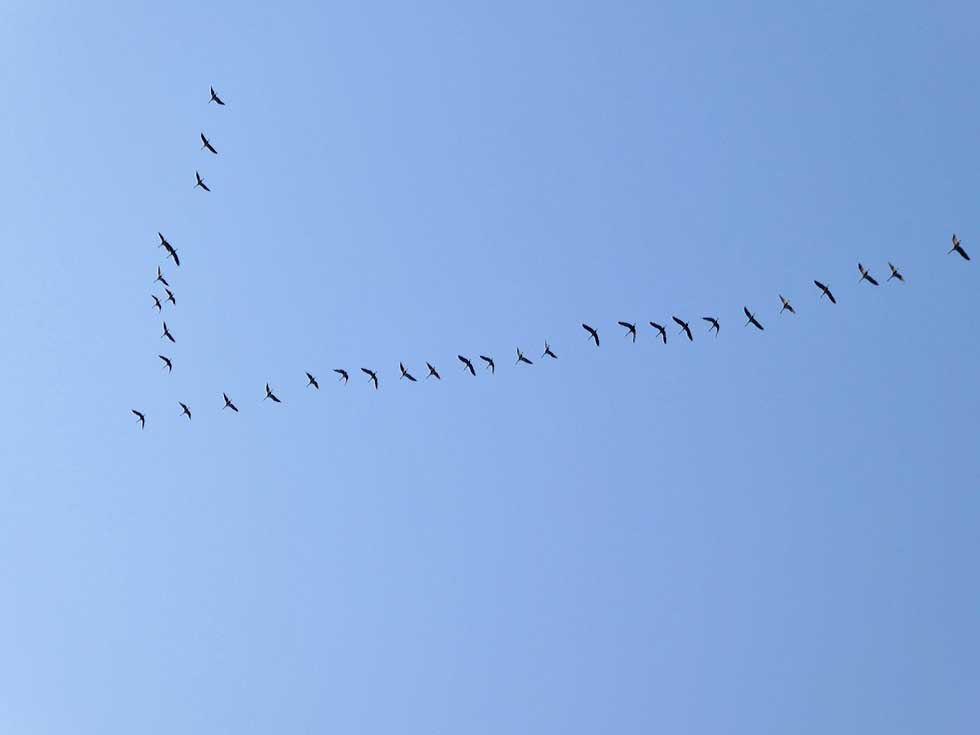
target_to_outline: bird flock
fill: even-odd
[[[160,284],[166,294],[162,301],[160,295],[151,292],[152,306],[161,316],[166,304],[176,306],[176,298],[161,266],[157,264],[154,285]],[[177,251],[162,232],[158,232],[158,249],[163,248],[166,253],[164,260],[172,260],[175,267],[180,267],[181,263]],[[863,263],[857,262],[858,284],[865,283],[876,288],[881,284]],[[671,315],[671,320],[680,328],[676,335],[684,335],[691,342],[695,338],[690,322],[676,315]],[[637,323],[623,320],[616,323],[624,330],[623,335],[636,344],[639,334]],[[971,258],[954,232],[947,255],[956,254],[966,262]],[[755,312],[744,306],[745,327],[751,326],[760,332],[766,329]],[[379,370],[360,366],[360,371],[374,390],[380,390]],[[825,297],[835,306],[838,302],[829,286],[814,278],[813,283],[818,290],[820,301]],[[708,325],[707,333],[717,338],[720,334],[720,319],[716,316],[701,316],[702,320]],[[660,339],[665,346],[668,341],[667,326],[651,320],[648,325],[655,331],[653,339]],[[476,377],[477,371],[471,358],[460,354],[456,356],[462,371]],[[586,323],[581,323],[586,338],[600,348],[600,337],[598,329]],[[894,264],[888,262],[889,274],[885,283],[894,281],[905,284],[905,277]],[[781,306],[777,315],[797,313],[789,298],[778,293]],[[495,375],[496,363],[492,356],[480,354],[478,358],[483,364],[483,371]],[[416,384],[418,380],[403,362],[399,362],[399,379]],[[200,134],[201,150],[217,156],[218,152],[203,130]],[[518,346],[514,366],[533,366],[534,362]],[[427,372],[423,380],[434,379],[441,382],[442,376],[434,364],[425,361]],[[162,333],[160,337],[174,346],[177,342],[166,321],[162,319]],[[195,183],[193,187],[207,193],[211,191],[199,170],[195,170]],[[240,410],[226,392],[222,392],[223,404],[221,411],[228,409],[237,414]],[[350,374],[346,368],[333,368],[338,383],[345,385],[349,382]],[[545,339],[544,350],[538,359],[558,360],[558,355]],[[305,370],[306,387],[319,391],[321,386],[315,375]],[[175,416],[192,420],[192,410],[185,402],[177,401],[180,411]],[[283,403],[267,382],[263,402],[267,400],[275,404]],[[162,369],[172,372],[175,365],[171,356],[159,354]],[[130,409],[142,430],[146,424],[146,413],[140,410]],[[211,86],[209,103],[224,107],[225,103]]]

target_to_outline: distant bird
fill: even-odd
[[[365,368],[361,368],[362,372],[368,375],[370,380],[373,381],[376,391],[379,387],[378,378],[376,372]]]
[[[158,235],[161,241],[158,247],[165,247],[169,249],[170,245],[166,238],[158,230]],[[159,268],[158,273],[159,275]]]
[[[160,338],[168,338],[172,343],[176,343],[174,338],[169,331],[166,323],[164,320],[163,325],[163,333]]]
[[[491,371],[491,375],[495,373],[495,364],[493,358],[489,356],[480,355],[479,358],[487,363],[487,368]]]
[[[227,393],[223,393],[224,403],[223,409],[228,408],[232,409],[236,414],[239,410],[226,394]]]
[[[743,307],[743,311],[748,319],[745,326],[751,324],[761,331],[765,329],[761,324],[755,317],[747,308],[748,307]]]
[[[462,355],[458,355],[458,360],[463,363],[464,369],[469,370],[472,376],[475,376],[475,370],[470,360]]]
[[[182,408],[182,413],[179,415],[186,415],[190,421],[192,417],[191,412],[188,406],[182,402],[177,401]]]
[[[162,307],[161,303],[159,299],[156,295],[151,295],[151,296],[154,301],[154,307],[158,309],[158,311],[162,311]]]
[[[145,428],[145,415],[142,413],[132,408],[132,412],[138,419],[138,421],[141,425],[141,430]]]
[[[211,96],[208,103],[214,102],[221,106],[226,104],[219,98],[214,89],[211,85],[210,90]]]
[[[265,390],[266,394],[263,400],[267,399],[271,399],[274,403],[281,403],[280,399],[272,392],[269,384],[267,383],[265,386]]]
[[[715,331],[716,337],[720,334],[720,327],[719,323],[717,319],[713,317],[702,317],[703,320],[710,323],[709,329],[709,333],[713,330]]]
[[[970,257],[961,246],[960,242],[955,233],[952,236],[952,242],[953,246],[947,254],[953,253],[954,251],[958,253],[962,258],[968,261],[970,260]]]
[[[197,171],[195,171],[196,183],[194,188],[202,188],[205,192],[210,192],[211,190],[205,183]]]
[[[545,340],[545,349],[541,357],[549,356],[553,359],[557,359],[557,355],[551,350],[549,343]]]
[[[217,155],[217,151],[216,151],[202,132],[200,135],[200,137],[203,143],[202,150],[206,149],[216,155]]]
[[[635,323],[629,323],[624,321],[620,321],[617,323],[627,329],[627,332],[625,336],[631,336],[633,343],[635,343],[637,335]]]
[[[792,314],[796,314],[794,307],[791,305],[790,301],[780,294],[779,297],[782,303],[782,307],[779,313],[783,313],[783,311],[788,311]]]
[[[672,316],[672,320],[676,322],[681,327],[681,331],[677,334],[686,333],[690,341],[693,341],[693,335],[688,323],[682,320],[675,316]]]
[[[876,279],[873,278],[868,270],[860,263],[858,263],[858,268],[861,275],[859,282],[864,281],[868,281],[871,285],[878,286],[879,284]]]
[[[164,286],[169,287],[169,284],[163,276],[161,268],[158,265],[157,270],[157,276],[154,282],[161,282]]]
[[[430,363],[426,362],[426,365],[428,369],[428,373],[426,379],[430,377],[434,377],[438,380],[441,380],[441,377],[437,370]]]
[[[596,346],[599,347],[599,338],[597,330],[586,324],[582,323],[582,327],[589,333],[589,337],[594,340]]]
[[[338,382],[342,381],[346,384],[349,379],[349,375],[347,371],[343,369],[334,369],[333,371],[339,375]]]
[[[308,379],[307,387],[311,386],[318,390],[319,390],[319,386],[318,382],[314,376],[310,373],[306,371],[306,375]]]
[[[417,382],[415,377],[408,372],[404,365],[400,361],[399,365],[401,373],[399,380],[403,378],[407,379],[411,382]]]
[[[822,291],[820,299],[825,295],[830,299],[831,303],[836,304],[837,302],[829,288],[824,284],[814,279],[814,284]]]
[[[163,361],[164,365],[168,370],[168,373],[172,371],[172,363],[171,359],[163,355],[157,355]]]
[[[662,338],[663,344],[667,344],[667,335],[664,326],[654,322],[650,320],[649,325],[654,328],[658,331],[660,337]]]
[[[167,293],[167,301],[170,302],[174,305],[176,305],[176,302],[174,296],[172,292],[169,288],[164,288]]]
[[[514,365],[521,363],[521,362],[525,363],[529,365],[533,365],[533,362],[525,356],[519,348],[517,348],[517,360]]]
[[[178,267],[180,263],[177,252],[161,233],[157,232],[161,241],[158,247],[163,247],[167,250],[168,256],[173,258]],[[158,269],[158,276],[159,274],[159,267]]]
[[[889,262],[888,264],[891,271],[891,274],[887,280],[889,281],[896,277],[900,282],[904,282],[904,277],[893,264]]]

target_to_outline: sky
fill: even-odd
[[[564,733],[627,732],[974,733],[980,717],[978,426],[980,218],[976,204],[980,8],[974,3],[752,3],[658,2],[62,3],[11,0],[0,9],[0,162],[4,417],[0,430],[0,732],[7,733]],[[691,320],[695,339],[658,341],[648,321]],[[455,355],[494,355],[497,374],[465,374]],[[178,303],[151,308],[160,264]],[[420,379],[431,361],[443,380],[399,381],[400,360]],[[180,251],[179,269],[157,248],[159,230]],[[945,254],[954,231],[975,260]],[[766,331],[744,327],[743,305],[756,312]],[[813,278],[829,284],[839,304],[820,299]],[[601,347],[588,343],[582,321],[599,328]],[[779,314],[779,293],[791,298],[798,315]],[[636,345],[616,322],[640,322]],[[720,335],[709,336],[703,315],[720,318]],[[858,282],[862,261],[882,286]],[[891,260],[907,279],[885,283]],[[378,370],[377,392],[358,368]],[[538,359],[548,339],[559,360]],[[262,401],[267,381],[283,402]],[[207,103],[212,83],[227,106]],[[514,366],[518,346],[535,364]],[[193,189],[197,169],[213,191]],[[204,131],[220,155],[200,150]],[[224,391],[241,411],[222,411]],[[161,340],[163,318],[178,342]]]

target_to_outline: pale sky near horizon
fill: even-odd
[[[975,733],[980,717],[978,423],[980,218],[976,203],[980,7],[970,3],[757,4],[536,2],[68,4],[14,0],[0,9],[2,249],[0,330],[6,421],[0,431],[0,733],[26,733],[581,733],[614,732]],[[178,303],[152,310],[155,267],[161,264]],[[400,360],[420,379],[431,361],[444,380],[399,381]],[[159,230],[179,249],[180,269],[157,247]],[[691,320],[695,342],[680,339],[671,314]],[[955,230],[973,261],[945,254]],[[744,328],[743,305],[756,312],[766,331]],[[820,299],[813,278],[830,284],[839,304]],[[359,367],[378,369],[381,390],[373,391]],[[582,321],[600,329],[601,348],[588,343]],[[860,260],[882,285],[858,284]],[[798,315],[779,314],[779,293],[791,298]],[[457,353],[476,360],[477,378],[463,372]],[[640,323],[635,346],[616,321]],[[487,375],[477,355],[493,354],[498,372]],[[907,283],[885,282],[891,260]],[[648,321],[669,324],[664,346]],[[207,104],[212,83],[228,105]],[[700,317],[721,319],[717,339]],[[262,401],[267,381],[283,402]],[[560,359],[539,359],[547,339]],[[222,391],[242,410],[222,412]],[[220,155],[200,151],[204,131]],[[535,364],[514,366],[518,346]],[[193,189],[197,169],[213,191]],[[160,339],[163,318],[178,342]]]

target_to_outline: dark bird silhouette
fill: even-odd
[[[667,344],[667,335],[664,326],[654,322],[650,320],[649,325],[654,328],[658,331],[660,337],[662,338],[663,344]]]
[[[319,385],[317,380],[312,374],[308,372],[305,373],[308,379],[307,387],[311,386],[318,390],[319,390]]]
[[[157,247],[165,247],[169,257],[173,258],[176,265],[179,267],[180,263],[177,252],[161,233],[157,232],[161,242]],[[159,274],[159,267],[158,272]]]
[[[713,317],[702,317],[703,320],[710,323],[709,329],[709,333],[713,330],[715,331],[716,337],[720,334],[720,327],[719,323],[717,319]]]
[[[170,244],[164,236],[158,230],[158,235],[161,241],[157,248],[162,247],[169,248]],[[159,268],[158,271],[159,274]]]
[[[463,363],[464,369],[469,370],[472,376],[475,376],[475,370],[470,360],[462,355],[458,355],[458,360]]]
[[[265,386],[265,390],[266,394],[263,400],[267,399],[271,399],[274,403],[281,403],[280,399],[272,392],[270,387],[268,383]]]
[[[163,355],[157,355],[163,361],[164,365],[168,370],[168,373],[172,371],[172,363],[171,359]]]
[[[226,393],[223,393],[224,403],[223,409],[228,408],[232,409],[236,413],[239,411],[237,407],[229,398]]]
[[[132,408],[132,412],[138,419],[138,421],[141,425],[141,430],[145,428],[145,415],[142,413]]]
[[[211,190],[205,183],[197,171],[195,171],[196,183],[194,188],[202,188],[205,192],[210,192]]]
[[[525,363],[529,365],[533,365],[533,362],[526,357],[518,347],[517,350],[517,360],[514,365],[521,363],[521,362]]]
[[[487,369],[490,369],[492,375],[495,373],[495,364],[493,358],[488,356],[480,355],[479,358],[487,363]]]
[[[624,321],[620,321],[617,323],[627,329],[627,332],[625,336],[631,336],[633,343],[635,343],[637,335],[635,323],[629,323]]]
[[[428,369],[428,373],[426,379],[430,377],[434,377],[438,380],[441,380],[441,377],[437,370],[430,363],[426,362],[426,365]]]
[[[954,252],[958,253],[962,258],[968,261],[970,260],[970,257],[962,247],[958,238],[954,233],[952,236],[952,241],[953,247],[949,250],[947,254],[950,254]]]
[[[216,151],[202,132],[200,135],[200,137],[203,143],[202,150],[206,149],[207,150],[216,155],[217,155],[217,151]]]
[[[557,355],[551,350],[549,343],[545,340],[545,349],[541,357],[549,356],[553,359],[557,359]]]
[[[829,288],[824,284],[814,279],[814,283],[822,292],[820,298],[822,298],[825,294],[833,304],[838,303]]]
[[[210,88],[210,96],[209,103],[214,102],[223,107],[226,104],[218,97],[212,85]]]
[[[788,311],[792,314],[796,314],[794,307],[791,305],[790,301],[780,294],[779,297],[781,301],[782,305],[779,314],[783,313],[783,311]]]
[[[889,267],[891,271],[891,274],[887,280],[889,281],[895,278],[902,282],[905,280],[902,274],[898,270],[892,263],[888,262]]]
[[[178,402],[182,409],[182,413],[179,415],[186,415],[190,421],[192,417],[191,412],[188,406],[182,402]]]
[[[745,326],[751,324],[761,331],[765,329],[761,324],[755,317],[747,308],[748,307],[743,307],[743,311],[748,319]]]
[[[376,372],[365,368],[361,368],[361,371],[369,376],[369,380],[373,381],[376,391],[379,387],[379,383],[378,378]]]
[[[161,303],[159,299],[156,295],[151,295],[154,301],[154,307],[158,309],[158,311],[162,311],[162,307]]]
[[[600,343],[598,334],[596,330],[590,326],[582,322],[582,326],[589,334],[589,338],[593,339],[597,348]]]
[[[167,301],[173,303],[171,304],[176,305],[176,302],[173,294],[170,290],[169,288],[164,288],[167,293]]]
[[[689,341],[693,341],[693,335],[688,323],[682,320],[675,316],[672,316],[672,320],[676,322],[681,327],[681,331],[677,334],[685,333],[688,337]]]
[[[167,338],[173,343],[175,343],[175,339],[169,331],[166,323],[164,320],[163,325],[163,333],[160,338]]]
[[[408,372],[404,365],[400,361],[399,365],[401,373],[399,380],[403,378],[407,379],[411,382],[417,382],[415,377]]]
[[[858,263],[858,268],[861,275],[859,282],[864,281],[868,281],[871,285],[878,286],[879,284],[876,279],[873,278],[868,270],[860,263]]]
[[[157,270],[157,276],[154,282],[161,282],[165,287],[169,287],[169,284],[163,276],[161,268],[158,265]]]
[[[333,371],[339,375],[338,382],[342,380],[345,384],[349,381],[349,376],[347,371],[343,369],[334,369]]]

